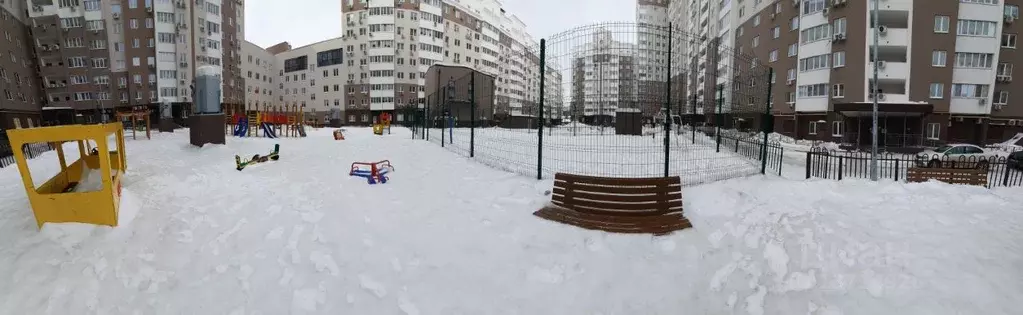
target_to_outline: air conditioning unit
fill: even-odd
[[[962,122],[964,121],[963,117],[956,117],[956,122]]]
[[[33,11],[36,12],[42,12],[43,10],[43,8],[42,7],[38,5],[34,5],[32,8]]]
[[[1015,18],[1014,16],[1006,14],[1005,16],[1004,14],[1004,22],[1007,24],[1011,24],[1014,22]]]
[[[828,8],[824,8],[824,10],[823,8],[821,12],[822,14],[822,15],[826,16],[828,15],[830,10]]]
[[[987,99],[985,98],[981,98],[979,99],[978,100],[978,105],[986,105],[987,103]]]
[[[770,13],[769,16],[771,20],[774,20],[776,18],[776,14],[774,13]]]
[[[833,40],[835,42],[842,41],[846,39],[846,35],[843,33],[836,33],[835,35],[834,33]]]
[[[1017,124],[1017,120],[1013,119],[1012,119],[1007,122],[1007,124],[1010,126],[1016,126]]]
[[[786,85],[791,86],[794,84],[795,80],[787,80],[786,83]]]
[[[886,66],[886,61],[878,61],[877,63],[876,61],[877,67],[877,68],[882,69],[884,69]]]
[[[1012,77],[1009,75],[998,75],[996,78],[997,81],[1007,83],[1012,81]]]
[[[839,7],[845,4],[846,4],[846,0],[833,0],[832,3],[834,7]]]
[[[801,0],[792,0],[792,3],[793,7],[797,7],[798,8],[800,6]]]
[[[76,12],[77,10],[78,9],[74,6],[71,6],[69,7],[71,12]],[[3,2],[1,1],[0,1],[1,4]]]
[[[114,19],[119,19],[120,17],[120,13],[112,13],[113,20]]]
[[[882,36],[886,35],[888,28],[888,27],[884,25],[880,25],[878,28],[878,33]]]
[[[151,13],[153,12],[153,8],[151,7],[147,7],[146,10],[147,13]]]

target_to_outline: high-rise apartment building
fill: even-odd
[[[29,29],[30,21],[26,14],[25,1],[2,1],[0,5],[0,32],[3,36],[0,40],[0,94],[0,129],[39,126],[41,121],[40,108],[42,101],[40,95],[38,77],[36,73],[36,61],[34,57],[33,44]]]
[[[611,30],[603,29],[591,35],[592,39],[588,40],[583,47],[579,47],[573,59],[572,109],[578,121],[589,124],[611,125],[619,108],[636,109],[638,81],[636,67],[637,51],[635,43],[626,42],[614,36]]]
[[[741,12],[736,23],[736,47],[775,69],[777,74],[773,84],[772,110],[776,115],[776,131],[800,138],[825,140],[865,146],[871,143],[871,102],[879,102],[879,145],[893,147],[916,146],[947,142],[991,143],[1003,140],[1023,129],[1023,108],[1011,105],[1010,95],[1014,90],[1012,68],[1017,57],[1015,23],[1019,16],[1020,0],[969,0],[947,1],[905,0],[865,1],[827,0],[747,1],[733,2]],[[876,25],[872,8],[879,4]],[[877,46],[873,44],[875,27],[879,34]],[[874,64],[878,68],[878,80],[873,81]],[[879,93],[872,92],[875,83]]]
[[[191,103],[191,88],[197,66],[210,65],[221,68],[223,87],[222,99],[225,107],[244,105],[244,82],[242,78],[240,53],[243,36],[243,2],[239,0],[129,0],[110,1],[90,0],[24,0],[27,6],[36,57],[46,107],[71,108],[80,113],[103,109],[107,111],[121,106],[154,105],[163,101],[185,106]],[[86,121],[92,120],[93,115],[84,115]]]
[[[636,18],[637,26],[637,51],[635,72],[638,80],[637,89],[637,104],[645,117],[651,117],[660,113],[666,101],[667,86],[665,84],[668,72],[668,27],[670,22],[668,18],[669,0],[637,0]],[[680,26],[672,24],[673,27]]]
[[[424,90],[425,76],[430,65],[437,63],[467,66],[498,78],[496,85],[497,115],[535,115],[534,108],[539,99],[539,59],[536,42],[525,32],[525,27],[517,18],[505,13],[496,0],[473,0],[453,1],[431,0],[343,0],[342,7],[343,35],[345,64],[349,69],[345,83],[345,89],[359,92],[346,95],[344,111],[356,113],[368,112],[372,115],[382,112],[420,105],[426,97]],[[547,70],[550,90],[560,87],[560,73]]]

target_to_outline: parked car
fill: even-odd
[[[917,154],[915,163],[917,167],[942,168],[969,168],[986,169],[989,165],[989,159],[995,158],[995,155],[978,146],[970,144],[949,144],[930,150],[926,150]]]
[[[1007,159],[1007,166],[1019,170],[1023,171],[1023,151],[1017,151],[1010,154]]]

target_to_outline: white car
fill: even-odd
[[[916,159],[916,164],[918,167],[949,168],[971,168],[986,169],[989,165],[988,160],[994,157],[994,154],[990,153],[978,146],[970,144],[949,144],[930,150],[926,150],[917,154]]]

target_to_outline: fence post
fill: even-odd
[[[806,153],[805,174],[805,178],[807,179],[811,178],[811,151],[807,151]]]
[[[671,111],[671,96],[672,86],[671,82],[672,68],[672,52],[673,40],[672,36],[673,30],[673,24],[668,22],[667,65],[666,95],[665,112],[665,124],[664,128],[665,132],[664,139],[664,177],[669,177],[670,153],[670,137],[672,120]]]
[[[539,62],[540,64],[539,103],[537,116],[538,120],[537,129],[538,133],[537,172],[537,178],[538,180],[542,179],[542,165],[543,157],[542,153],[543,143],[543,114],[545,98],[545,82],[546,64],[545,60],[546,54],[546,43],[545,39],[540,39],[540,51]]]
[[[839,156],[838,159],[838,180],[842,180],[843,178],[843,171],[844,169],[843,164],[844,158],[843,156]]]
[[[715,121],[716,127],[716,152],[720,152],[721,140],[721,126],[723,123],[723,114],[721,113],[723,104],[723,98],[724,84],[719,84],[718,89],[717,110],[715,114],[717,116]]]
[[[470,157],[474,157],[474,143],[476,124],[476,114],[475,81],[475,71],[470,73],[470,86],[469,90],[470,106],[470,113],[471,117],[470,120],[471,124],[470,129]]]
[[[784,148],[780,146],[779,145],[780,151],[780,153],[778,161],[778,176],[782,176],[782,171],[784,156]]]
[[[1011,172],[1011,168],[1009,165],[1007,157],[1002,165],[1005,167],[1005,171],[1003,175],[1002,186],[1004,187],[1008,187],[1009,179]],[[989,168],[991,164],[989,162]],[[1000,160],[1002,159],[997,159]]]
[[[767,162],[766,156],[767,152],[768,137],[771,130],[770,126],[773,121],[770,116],[771,108],[772,89],[773,85],[770,78],[774,77],[774,68],[768,68],[768,75],[766,79],[767,89],[765,104],[765,111],[761,122],[763,135],[763,142],[761,145],[761,174],[766,174]]]
[[[895,159],[895,166],[894,173],[895,171],[894,177],[894,179],[897,183],[899,180],[899,173],[900,173],[899,169],[900,163],[899,163],[901,159]]]

